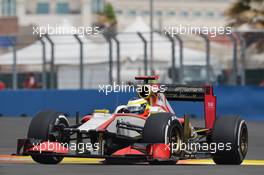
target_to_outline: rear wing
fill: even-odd
[[[137,80],[144,80],[144,84],[147,84],[158,85],[159,87],[158,93],[163,93],[168,101],[194,101],[203,102],[204,104],[205,127],[209,129],[212,129],[215,121],[216,115],[216,96],[214,96],[213,91],[213,86],[209,85],[202,86],[198,86],[176,85],[170,84],[165,85],[157,84],[154,82],[160,77],[156,76],[138,76],[134,78]],[[145,96],[139,95],[144,98],[149,97],[146,94],[150,95],[150,91],[149,93],[150,88],[142,89],[142,90],[147,92],[143,93]]]
[[[136,75],[135,80],[144,80],[144,84],[148,84],[149,82],[158,80],[159,78],[159,76],[155,75],[153,76],[137,76]]]
[[[205,95],[213,95],[213,90],[212,86],[202,86],[204,87],[194,86],[177,85],[173,85],[169,84],[171,85],[164,85],[165,90],[164,93],[164,94],[169,101],[204,101],[205,97]]]
[[[199,101],[204,103],[204,111],[205,123],[205,127],[209,129],[212,129],[215,121],[216,115],[216,96],[214,96],[213,90],[213,86],[209,85],[203,86],[195,86],[175,85],[164,85],[165,89],[164,94],[167,99],[167,100],[172,101]]]

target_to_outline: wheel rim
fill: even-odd
[[[64,130],[63,129],[68,127],[67,124],[60,120],[57,125],[54,125],[54,126],[50,133],[49,132],[49,137],[51,141],[57,141],[61,143],[68,143],[69,141],[68,134],[60,131]]]
[[[180,145],[181,141],[179,129],[175,126],[173,126],[170,131],[169,137],[168,141],[169,140],[171,152],[172,155],[175,155],[180,153]]]
[[[244,126],[242,126],[240,136],[240,146],[239,144],[240,151],[243,157],[243,159],[246,155],[248,147],[248,135],[247,128]]]

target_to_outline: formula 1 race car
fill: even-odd
[[[26,139],[18,139],[16,155],[30,155],[34,161],[44,164],[56,164],[62,161],[64,157],[104,158],[104,163],[127,163],[148,162],[151,164],[174,164],[181,159],[212,158],[216,164],[241,164],[246,155],[248,146],[248,131],[245,121],[236,116],[218,117],[216,120],[216,98],[213,93],[213,86],[207,85],[198,87],[182,85],[164,85],[156,83],[158,76],[140,76],[135,79],[145,83],[137,84],[137,90],[138,98],[129,101],[127,105],[118,106],[111,115],[108,110],[96,110],[90,115],[84,116],[80,121],[78,116],[76,116],[76,124],[70,125],[67,116],[63,113],[51,111],[46,111],[38,113],[31,121]],[[194,101],[203,102],[204,108],[205,127],[201,127],[193,126],[188,115],[178,116],[170,106],[169,101]]]

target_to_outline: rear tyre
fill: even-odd
[[[61,133],[60,130],[64,128],[69,127],[69,122],[65,115],[57,112],[51,111],[45,111],[38,113],[32,120],[29,127],[28,134],[28,138],[38,139],[42,141],[57,141],[61,143],[69,143],[69,136]],[[63,160],[63,156],[56,156],[36,155],[31,155],[32,159],[37,162],[43,164],[57,164]]]
[[[174,148],[182,142],[183,134],[183,130],[182,126],[176,117],[175,114],[169,113],[157,113],[155,114],[150,115],[146,121],[143,131],[143,140],[142,138],[143,143],[148,143],[152,144],[159,143],[170,144],[170,158],[176,158],[181,154],[180,150]],[[158,164],[167,165],[171,164],[175,164],[177,161],[176,159],[164,160],[158,160],[156,159],[149,162],[151,164],[157,165]],[[180,146],[177,147],[180,148]]]
[[[224,143],[225,145],[229,144],[230,148],[229,146],[228,150],[226,146],[224,150],[220,150],[218,148],[215,154],[213,154],[213,159],[216,164],[236,165],[240,165],[243,161],[247,153],[248,145],[248,132],[246,124],[244,120],[241,120],[241,118],[237,116],[230,116],[228,117],[221,117],[216,120],[213,130],[211,140],[212,138],[212,143],[216,143],[217,145]]]

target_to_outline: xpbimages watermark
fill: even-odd
[[[152,92],[156,93],[157,92],[161,92],[161,93],[165,92],[165,85],[132,85],[126,84],[123,82],[120,84],[116,84],[118,83],[114,82],[113,85],[107,84],[109,85],[99,85],[98,87],[98,91],[101,93],[105,93],[105,95],[107,95],[112,92],[116,93],[121,92],[125,92],[123,93],[130,92],[135,92],[139,93],[144,92]]]
[[[197,142],[185,143],[179,142],[181,143],[172,143],[166,144],[165,150],[169,150],[174,153],[177,153],[183,151],[192,153],[195,152],[209,152],[213,154],[219,151],[229,151],[232,149],[232,145],[230,142],[224,143],[211,143],[203,142],[199,143]]]
[[[33,26],[33,35],[39,35],[40,37],[46,34],[51,35],[64,35],[68,34],[73,35],[78,35],[82,36],[87,35],[96,35],[101,33],[102,31],[99,30],[99,27],[83,26],[78,27],[70,26],[60,26],[56,24],[55,26],[50,26],[52,25],[48,24],[45,26]]]
[[[201,26],[203,27],[198,26],[186,25],[179,24],[179,25],[170,26],[166,26],[163,28],[163,32],[172,36],[172,37],[176,35],[193,35],[191,34],[200,35],[210,35],[211,37],[215,37],[218,35],[220,35],[227,34],[227,35],[232,33],[231,27],[224,27],[206,26]]]
[[[44,143],[33,143],[33,151],[38,151],[41,153],[47,151],[51,151],[55,150],[60,151],[72,151],[76,152],[76,151],[80,154],[87,152],[96,151],[100,150],[99,149],[99,143],[93,143],[95,144],[89,143],[78,143],[78,144],[73,142],[69,143],[61,143],[57,144],[53,142],[48,141]]]

